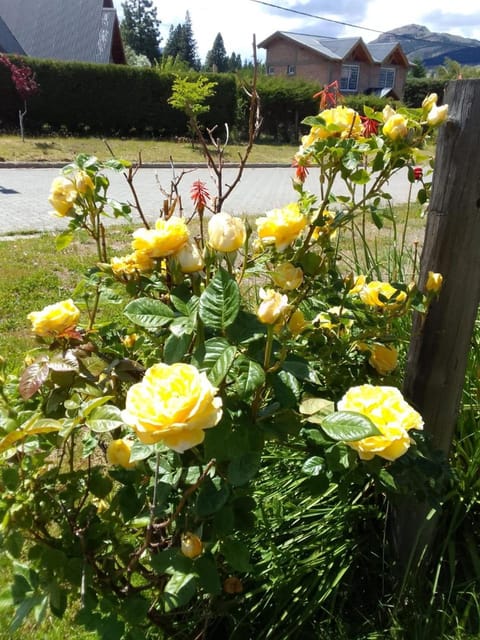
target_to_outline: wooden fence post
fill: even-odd
[[[449,117],[439,131],[430,203],[420,267],[419,286],[422,291],[429,271],[442,273],[444,280],[438,300],[434,302],[425,319],[418,314],[414,319],[404,385],[405,398],[423,415],[426,430],[432,437],[434,447],[448,454],[452,441],[462,393],[469,349],[480,297],[480,79],[452,81],[448,84],[444,100],[449,106]],[[395,531],[398,555],[403,566],[414,553],[416,544],[423,549],[432,539],[434,525],[425,525],[426,507],[409,501],[398,510]]]

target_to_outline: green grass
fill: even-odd
[[[27,137],[23,143],[18,135],[0,135],[0,161],[24,162],[28,161],[43,162],[70,162],[77,154],[84,153],[97,156],[101,161],[112,157],[109,147],[115,156],[133,162],[138,160],[140,154],[143,163],[166,163],[172,158],[174,162],[203,162],[203,155],[198,145],[193,146],[188,140],[172,141],[140,139],[123,139],[107,140],[97,137]],[[267,144],[260,140],[255,143],[248,163],[267,163],[276,162],[290,165],[298,145]],[[237,162],[239,154],[245,153],[245,144],[229,144],[226,150],[225,158],[226,162]]]
[[[23,361],[24,352],[35,347],[35,341],[31,334],[29,322],[26,317],[32,310],[39,310],[47,305],[72,296],[72,291],[88,268],[96,263],[96,252],[94,243],[85,237],[81,237],[64,250],[55,251],[55,236],[51,234],[43,234],[35,237],[18,237],[0,242],[0,343],[0,355],[7,359],[7,369],[12,370]],[[113,246],[118,247],[119,253],[125,253],[130,235],[123,231],[110,230]]]

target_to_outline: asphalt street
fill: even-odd
[[[60,174],[60,167],[39,168],[25,167],[0,167],[0,235],[31,232],[60,231],[67,226],[66,220],[55,215],[48,201],[48,196],[53,179]],[[294,170],[290,167],[257,167],[246,167],[241,180],[225,203],[222,210],[235,214],[261,214],[270,209],[283,206],[298,199],[292,185]],[[142,208],[148,220],[152,221],[157,218],[174,176],[171,168],[160,168],[142,167],[137,172],[134,183]],[[182,174],[179,186],[186,216],[189,212],[191,186],[194,181],[203,180],[212,195],[216,193],[215,183],[209,171],[204,168],[177,168],[175,172],[176,179]],[[133,203],[133,197],[124,175],[108,171],[110,182],[109,196],[119,201]],[[387,188],[395,203],[403,203],[407,201],[410,185],[404,170],[393,176]],[[319,171],[311,170],[306,183],[307,190],[319,194]],[[224,184],[230,184],[236,174],[235,168],[225,168],[224,173]],[[342,196],[342,185],[338,185],[335,192]],[[419,187],[414,185],[414,191]]]

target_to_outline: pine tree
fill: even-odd
[[[162,54],[164,58],[171,57],[186,62],[189,68],[198,70],[200,67],[200,62],[197,53],[197,47],[193,32],[190,16],[188,11],[186,12],[185,23],[170,27],[169,36]]]
[[[121,25],[121,32],[125,43],[137,54],[146,56],[151,63],[159,58],[159,44],[161,40],[159,32],[159,26],[161,22],[157,17],[157,9],[153,5],[153,0],[126,0],[122,4],[124,15]]]
[[[205,69],[208,71],[216,70],[218,72],[225,72],[229,70],[229,60],[227,56],[222,35],[218,33],[213,43],[212,49],[208,51],[205,61]]]

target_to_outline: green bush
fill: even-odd
[[[406,106],[415,108],[419,107],[426,96],[431,93],[437,93],[438,97],[438,102],[440,105],[443,101],[443,97],[446,83],[444,80],[433,78],[408,78],[405,86],[404,97],[404,102]]]
[[[111,65],[104,65],[25,58],[23,61],[33,69],[40,86],[40,93],[28,101],[28,125],[31,130],[41,131],[47,123],[52,130],[66,130],[71,133],[90,133],[102,135],[151,135],[164,136],[185,135],[187,131],[187,120],[183,113],[171,107],[167,101],[171,94],[174,75],[159,73],[154,69]],[[206,126],[234,121],[236,105],[236,85],[234,76],[217,74],[211,78],[217,82],[217,90],[209,102],[210,111],[203,121]],[[0,68],[0,89],[2,93],[0,116],[3,126],[16,126],[20,101],[6,69]]]

